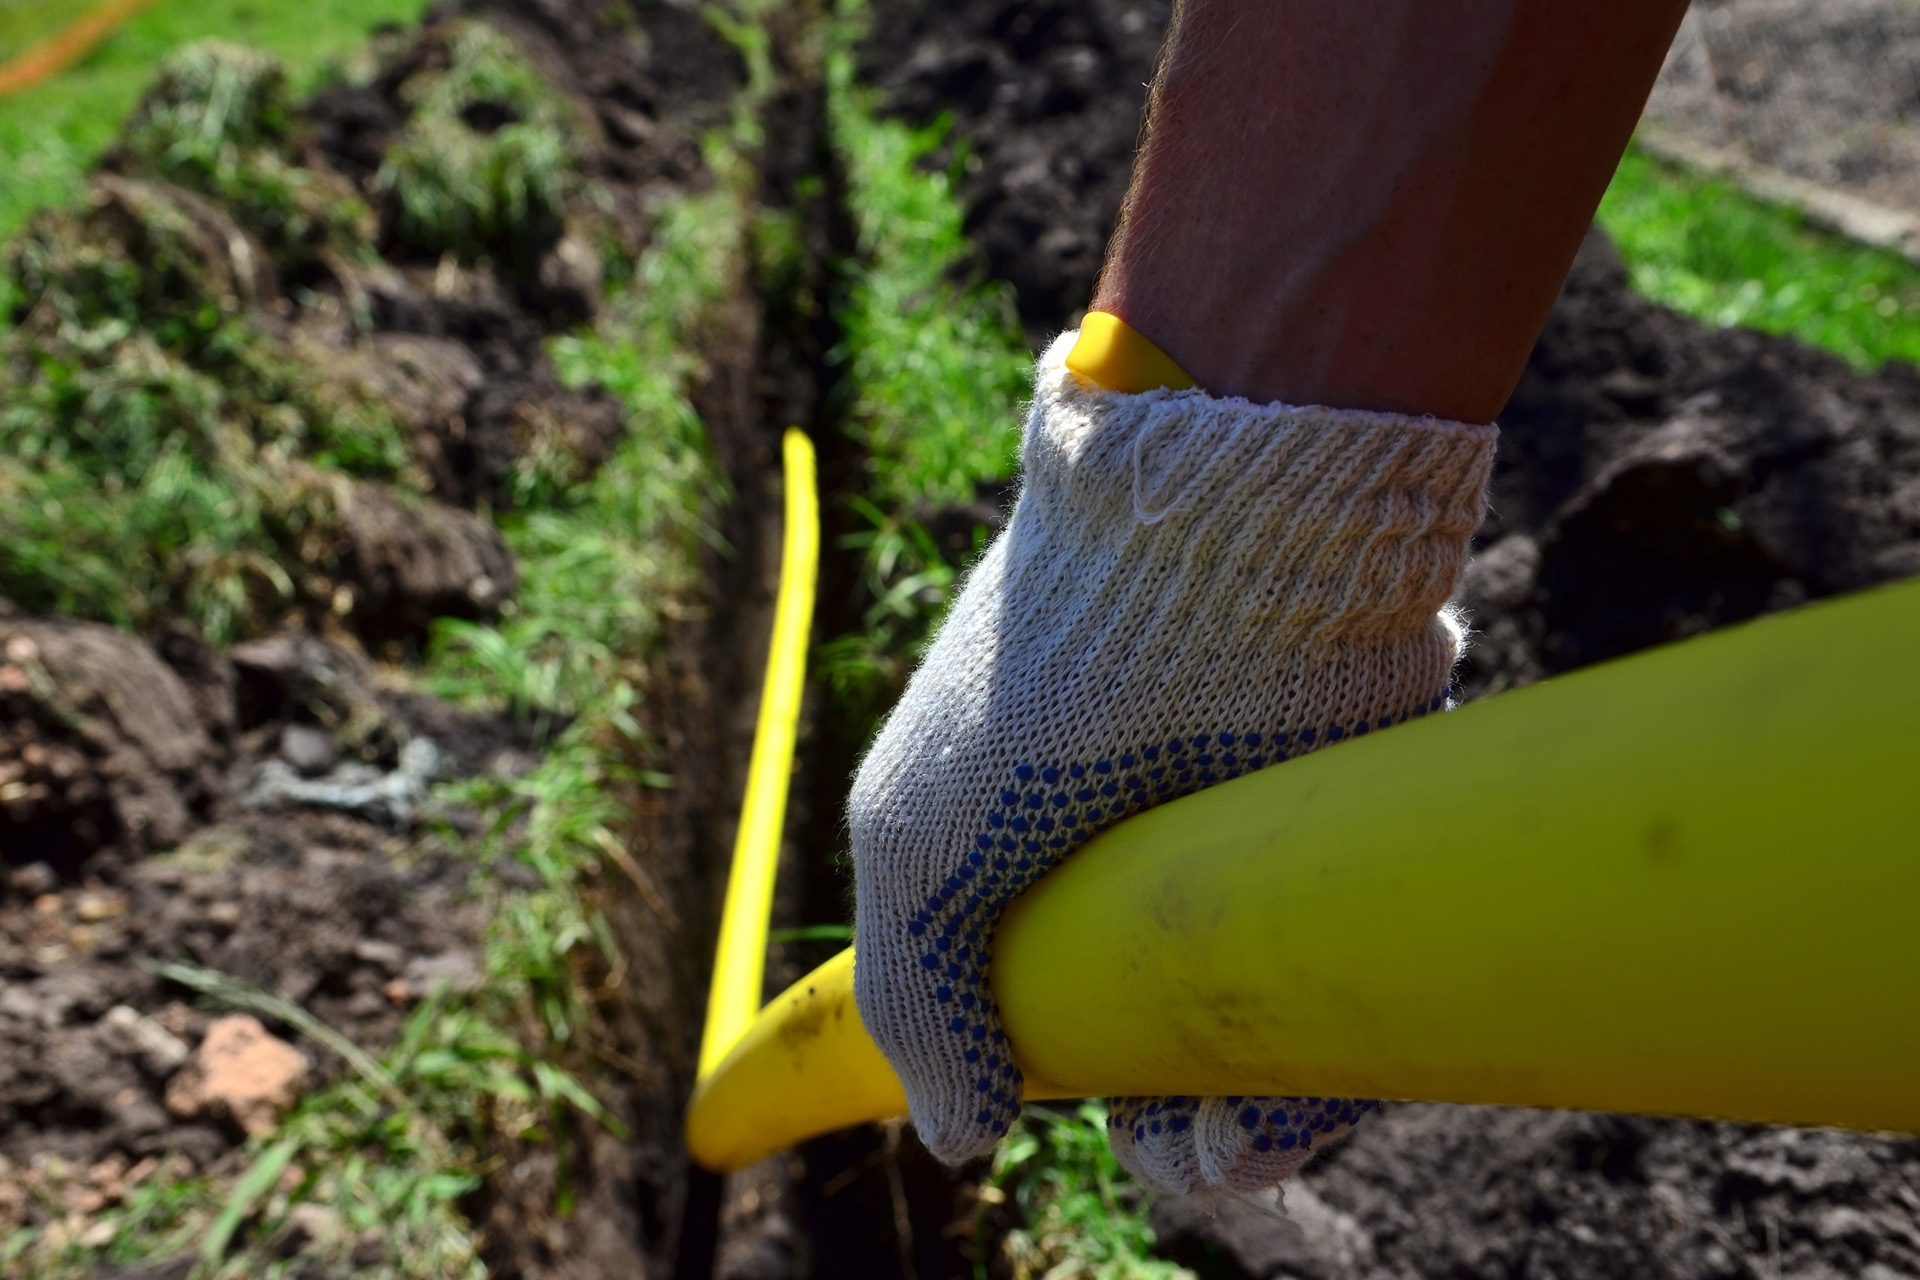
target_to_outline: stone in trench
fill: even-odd
[[[189,1061],[190,1051],[185,1043],[154,1019],[126,1005],[116,1005],[108,1010],[102,1021],[103,1029],[123,1054],[134,1058],[153,1076],[164,1080]]]
[[[407,961],[402,978],[407,993],[413,996],[426,996],[443,987],[453,993],[470,993],[479,989],[484,980],[479,958],[471,952],[457,949],[430,956],[417,956]]]
[[[427,738],[414,738],[401,749],[398,768],[387,773],[358,761],[342,764],[323,777],[315,779],[302,778],[282,760],[269,760],[264,764],[241,801],[248,808],[270,808],[285,804],[341,810],[396,827],[409,827],[430,785],[442,770],[442,757],[437,745]]]
[[[292,1046],[270,1034],[255,1017],[234,1013],[215,1020],[190,1060],[168,1084],[165,1100],[169,1111],[179,1118],[228,1117],[252,1136],[272,1132],[280,1116],[297,1101],[306,1084],[307,1067],[303,1056]]]
[[[312,777],[324,774],[334,766],[338,754],[331,735],[321,727],[307,724],[289,723],[282,728],[279,750],[280,758],[302,776]]]

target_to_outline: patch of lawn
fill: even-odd
[[[11,59],[32,46],[53,36],[98,6],[101,0],[0,0],[0,61]]]
[[[1616,241],[1637,289],[1650,299],[1715,325],[1748,327],[1791,336],[1835,352],[1862,369],[1876,367],[1890,359],[1920,360],[1920,266],[1895,253],[1866,246],[1811,225],[1797,210],[1760,201],[1727,181],[1693,174],[1630,148],[1602,201],[1597,220]]]
[[[843,547],[861,554],[863,630],[829,640],[815,662],[846,715],[874,726],[943,614],[962,563],[938,546],[921,521],[931,506],[975,501],[981,484],[1005,481],[1016,469],[1021,404],[1030,386],[1032,361],[1016,319],[1010,286],[980,276],[950,172],[928,165],[950,132],[945,120],[919,129],[879,115],[873,91],[856,82],[851,51],[865,17],[861,3],[852,0],[840,6],[834,48],[827,61],[829,123],[834,147],[846,175],[846,200],[858,237],[856,254],[839,264],[835,306],[842,337],[841,423],[866,454],[867,492],[852,503],[864,529],[843,539]],[[977,530],[972,551],[978,554],[985,530]]]
[[[1015,316],[1011,286],[981,278],[950,173],[927,166],[951,128],[944,118],[920,129],[878,116],[872,91],[856,83],[852,55],[842,48],[828,59],[829,116],[834,145],[847,174],[847,202],[858,237],[857,257],[845,265],[839,306],[846,376],[845,422],[867,450],[873,478],[872,497],[888,506],[974,500],[976,483],[1011,476],[1016,460],[1020,404],[1030,385],[1032,362]],[[857,33],[863,6],[842,4],[841,27]]]
[[[333,588],[324,586],[353,477],[409,483],[406,444],[386,403],[304,361],[249,314],[249,283],[222,236],[209,232],[172,188],[128,180],[100,193],[86,210],[43,210],[0,254],[0,289],[33,301],[17,328],[0,341],[0,592],[27,608],[144,627],[163,615],[192,620],[208,638],[224,642],[274,624],[301,598],[324,608]],[[370,216],[359,201],[296,164],[286,149],[290,110],[278,60],[237,46],[201,44],[168,59],[125,144],[133,177],[159,177],[223,203],[286,264],[309,252],[359,252]]]
[[[296,5],[265,0],[160,0],[133,17],[85,58],[50,81],[0,101],[0,236],[11,236],[34,208],[71,201],[100,151],[111,141],[163,58],[180,46],[211,36],[276,52],[286,60],[297,90],[310,89],[328,65],[362,44],[370,31],[384,24],[417,21],[425,0],[306,0]],[[65,22],[48,22],[47,11],[76,18],[94,3],[44,5],[35,0],[0,0],[0,57],[18,52],[14,39],[26,44],[57,31]]]

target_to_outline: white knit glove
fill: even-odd
[[[1042,358],[1022,448],[1023,490],[1008,525],[969,576],[952,612],[862,765],[849,803],[857,883],[856,992],[864,1023],[902,1078],[918,1134],[937,1157],[953,1163],[988,1152],[1021,1109],[1022,1089],[986,982],[992,935],[1003,906],[1091,835],[1143,808],[1312,750],[1441,709],[1461,634],[1445,604],[1459,581],[1492,460],[1495,429],[1385,414],[1255,404],[1193,392],[1107,393],[1064,368],[1072,332]],[[1181,1193],[1211,1185],[1246,1191],[1278,1183],[1369,1106],[1330,1098],[1114,1099],[1109,1132],[1120,1161],[1152,1185]]]

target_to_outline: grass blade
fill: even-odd
[[[266,1149],[253,1163],[235,1186],[224,1207],[203,1241],[200,1252],[202,1266],[209,1269],[217,1266],[224,1257],[234,1234],[259,1201],[273,1188],[300,1145],[296,1138],[285,1138]]]

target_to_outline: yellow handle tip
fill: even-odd
[[[1106,390],[1125,393],[1138,393],[1157,389],[1184,390],[1195,387],[1196,383],[1170,356],[1119,317],[1104,311],[1089,311],[1084,318],[1079,335],[1065,362],[1069,369]]]

